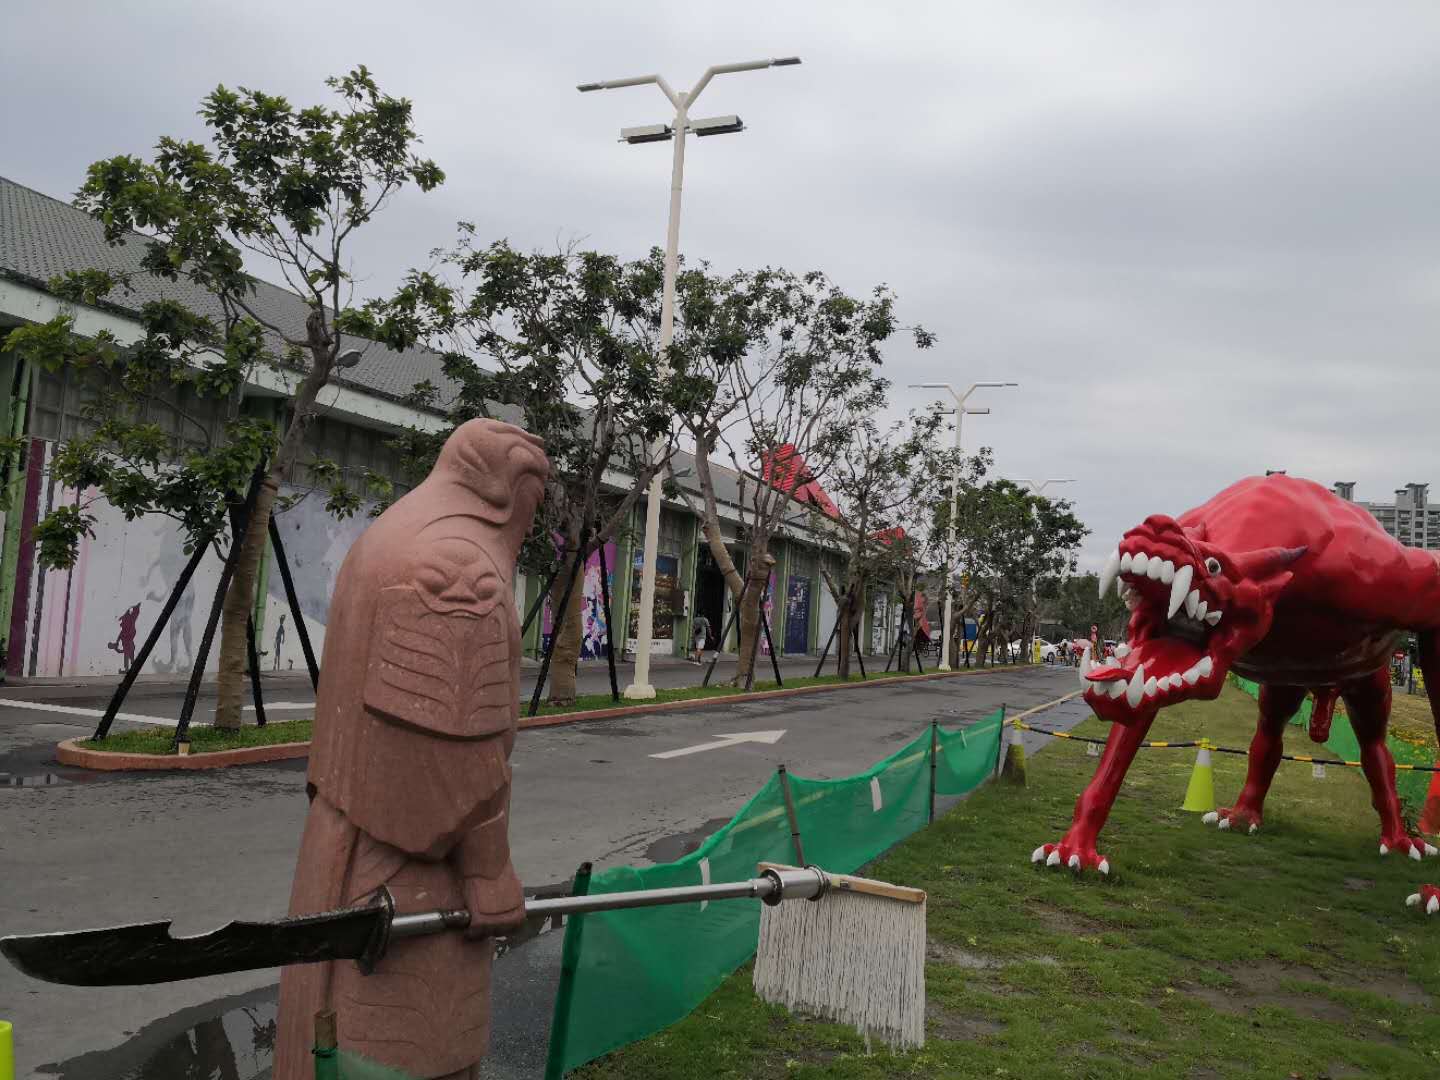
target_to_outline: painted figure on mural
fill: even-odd
[[[278,617],[278,623],[274,639],[272,670],[280,670],[281,649],[285,638],[285,625],[286,613],[282,612]]]
[[[118,617],[119,629],[117,639],[108,644],[108,648],[123,655],[121,674],[127,673],[134,660],[137,623],[141,605],[137,602]]]
[[[520,634],[513,585],[515,559],[541,497],[548,466],[540,441],[509,424],[474,419],[452,433],[428,478],[385,512],[353,545],[336,582],[323,654],[307,786],[311,797],[290,903],[292,914],[321,911],[363,902],[384,886],[402,913],[463,906],[472,916],[469,932],[394,942],[370,975],[349,962],[286,967],[281,978],[276,1080],[300,1080],[314,1074],[310,1048],[316,1011],[336,1011],[340,1047],[416,1078],[475,1077],[488,1048],[493,935],[513,930],[524,921],[524,897],[509,854],[510,756],[518,717]]]
[[[168,673],[188,670],[193,664],[192,620],[194,609],[195,587],[193,581],[181,595],[166,626],[170,657],[162,661],[152,654],[150,665],[156,673]],[[163,605],[168,599],[188,558],[179,542],[165,542],[160,547],[161,553],[146,579],[156,581],[155,587],[147,591],[146,601]],[[182,641],[186,651],[183,665],[179,658],[178,649]]]

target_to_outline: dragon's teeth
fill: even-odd
[[[1197,666],[1190,667],[1183,675],[1183,680],[1185,684],[1192,686],[1199,682],[1200,674]]]
[[[1200,660],[1196,666],[1201,678],[1207,678],[1213,673],[1213,659],[1207,655]]]
[[[1187,615],[1192,618],[1196,618],[1196,613],[1200,600],[1198,590],[1192,589],[1185,598],[1185,604]]]
[[[1125,643],[1121,643],[1116,646],[1114,655],[1117,660],[1123,660],[1131,651],[1130,647]]]
[[[1204,621],[1213,626],[1219,622],[1222,616],[1222,611],[1214,610],[1216,611],[1209,611],[1204,617]]]
[[[1130,571],[1134,576],[1145,576],[1147,572],[1149,560],[1149,556],[1143,552],[1138,552],[1134,554],[1131,564]]]
[[[1135,671],[1126,689],[1125,694],[1127,703],[1132,709],[1138,707],[1144,695],[1146,676],[1143,663]]]
[[[1161,565],[1159,577],[1163,584],[1171,584],[1176,573],[1176,569],[1173,563],[1169,560],[1165,560]]]
[[[1152,580],[1160,580],[1163,574],[1163,570],[1165,563],[1157,556],[1152,555],[1146,569],[1146,577]]]
[[[1146,697],[1151,697],[1157,694],[1159,687],[1158,679],[1152,675],[1144,684],[1144,692]]]
[[[1171,689],[1179,689],[1184,683],[1183,676],[1178,672],[1170,675],[1167,680],[1168,684]]]
[[[1166,619],[1173,618],[1179,609],[1186,601],[1193,575],[1193,567],[1186,563],[1173,573],[1173,577],[1170,581],[1171,591]]]
[[[1198,620],[1202,620],[1205,618],[1207,611],[1207,602],[1202,600],[1198,603],[1195,615],[1193,617]]]
[[[1127,573],[1131,572],[1133,564],[1133,554],[1128,552],[1121,555],[1119,566],[1120,573]]]
[[[1117,548],[1110,556],[1101,572],[1099,580],[1099,597],[1103,600],[1108,590],[1119,574],[1121,565],[1121,556]]]

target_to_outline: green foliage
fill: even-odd
[[[1094,574],[1080,574],[1061,578],[1047,577],[1040,582],[1039,596],[1053,618],[1075,634],[1088,637],[1090,625],[1098,625],[1101,638],[1118,640],[1122,638],[1130,614],[1113,588],[1102,598],[1098,591],[1098,576]]]
[[[341,287],[351,285],[345,241],[406,184],[428,192],[444,180],[436,164],[417,155],[411,103],[382,93],[365,67],[328,80],[339,106],[295,109],[285,98],[254,90],[216,87],[199,108],[210,135],[209,145],[163,137],[150,160],[124,154],[91,164],[75,203],[101,221],[110,244],[140,243],[144,272],[163,281],[188,283],[209,294],[203,311],[168,296],[140,308],[141,336],[121,349],[111,335],[77,338],[71,313],[11,332],[5,347],[53,374],[67,367],[87,379],[99,402],[88,411],[89,432],[62,445],[53,464],[57,479],[82,493],[80,502],[52,512],[38,529],[44,566],[73,565],[81,538],[94,532],[94,499],[102,496],[129,518],[160,512],[180,522],[190,548],[227,526],[225,508],[243,493],[257,464],[268,460],[274,473],[283,474],[300,453],[305,422],[315,409],[315,392],[330,378],[346,330],[371,326],[364,313],[347,308]],[[243,389],[262,366],[306,372],[285,428],[246,413]],[[267,319],[268,308],[254,303],[257,283],[245,270],[245,256],[257,258],[295,290],[310,309],[303,337]],[[129,276],[91,269],[66,273],[50,282],[50,291],[67,302],[95,305],[134,285]],[[410,325],[374,325],[377,335],[396,349],[410,346],[427,305],[446,311],[444,287],[404,293],[417,314]],[[370,491],[383,489],[367,471],[357,492],[337,472],[326,477],[327,505],[339,516],[354,514]],[[219,406],[224,436],[176,404],[189,395]],[[150,418],[156,408],[174,410],[182,435],[172,435]]]

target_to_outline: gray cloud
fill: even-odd
[[[750,128],[743,136],[691,142],[681,249],[724,268],[765,263],[822,268],[853,290],[885,280],[900,293],[904,316],[940,334],[933,352],[897,347],[890,365],[899,408],[925,403],[906,382],[1014,377],[1025,385],[984,399],[995,412],[966,426],[967,444],[993,444],[1002,475],[1076,477],[1064,491],[1095,531],[1086,558],[1093,563],[1120,532],[1153,511],[1181,512],[1239,476],[1276,466],[1323,481],[1358,480],[1360,497],[1381,498],[1407,480],[1440,480],[1434,421],[1440,329],[1440,154],[1431,119],[1440,93],[1440,10],[1425,2],[1360,5],[1319,2],[932,4],[629,4],[295,3],[14,3],[8,8],[0,58],[5,174],[55,195],[72,193],[91,159],[120,152],[143,153],[159,134],[200,135],[194,105],[217,81],[283,92],[299,103],[323,99],[322,78],[364,61],[390,91],[413,98],[427,148],[450,176],[437,194],[403,196],[357,245],[357,270],[376,293],[449,237],[456,218],[525,247],[573,238],[632,257],[663,240],[669,148],[617,145],[618,127],[667,119],[667,103],[651,88],[579,96],[575,83],[660,70],[682,87],[710,63],[798,52],[805,66],[717,78],[696,107],[701,114],[739,112]]]

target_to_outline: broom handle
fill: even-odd
[[[832,878],[817,868],[797,869],[768,869],[756,878],[735,882],[544,899],[530,899],[525,902],[526,917],[546,917],[704,901],[744,898],[760,899],[772,904],[784,899],[816,899],[828,889]],[[470,921],[469,911],[454,909],[392,916],[389,927],[389,941],[468,928]]]

